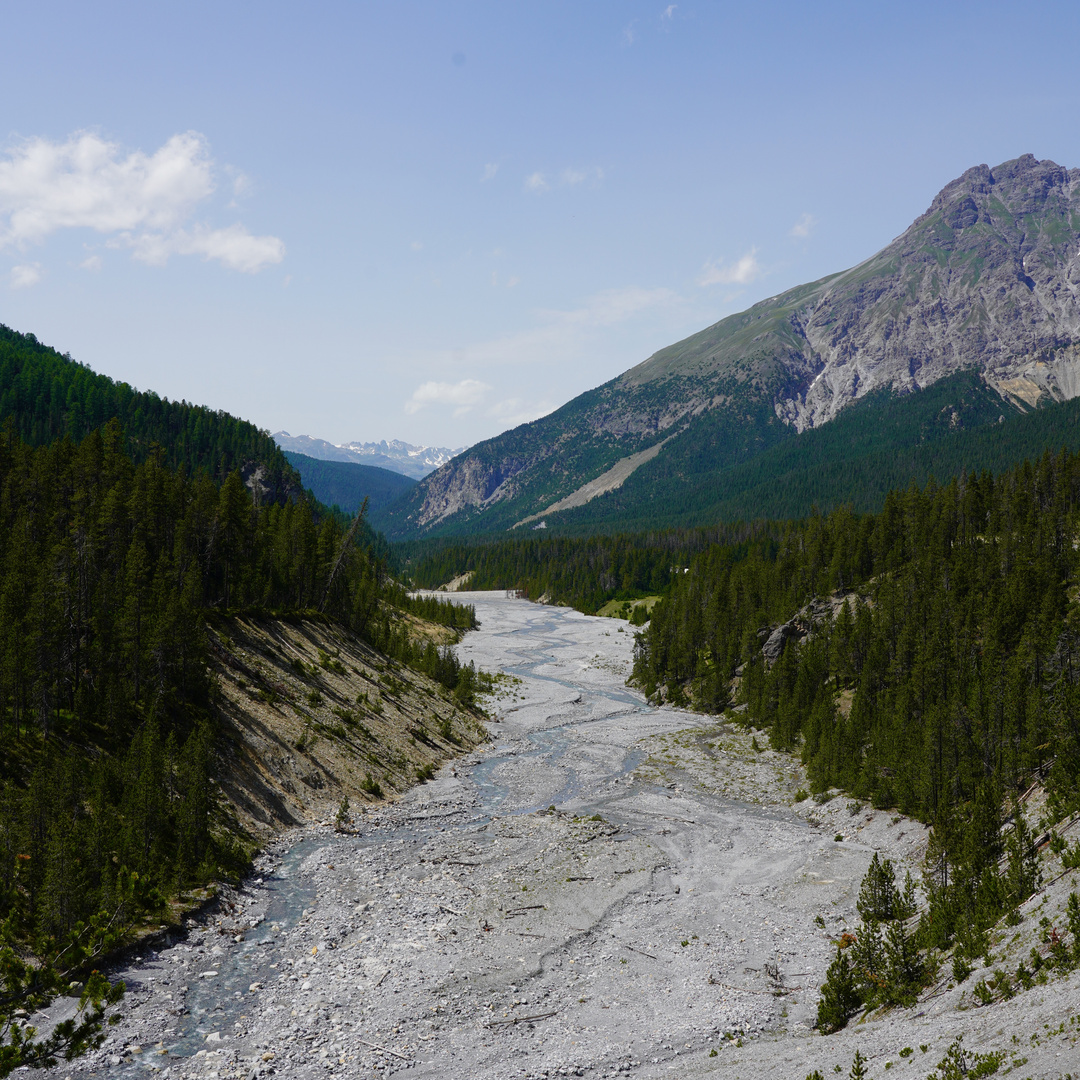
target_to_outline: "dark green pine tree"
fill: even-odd
[[[838,948],[836,956],[827,971],[826,981],[821,987],[817,1013],[817,1028],[827,1035],[841,1030],[863,1002],[853,973],[843,949]]]

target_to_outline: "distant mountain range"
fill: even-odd
[[[282,450],[301,454],[314,459],[328,461],[353,462],[389,470],[414,479],[420,479],[439,468],[464,451],[465,447],[454,449],[429,446],[418,446],[398,440],[375,442],[352,442],[344,444],[335,444],[305,435],[292,436],[288,431],[278,431],[271,436]]]
[[[976,166],[943,188],[926,211],[901,236],[858,266],[774,296],[661,351],[612,381],[581,395],[548,416],[476,445],[427,476],[376,522],[391,537],[493,532],[544,522],[587,530],[679,524],[717,512],[734,490],[740,492],[739,513],[756,517],[752,490],[771,500],[781,468],[795,494],[812,488],[800,450],[813,450],[814,466],[835,473],[853,451],[840,437],[807,439],[858,403],[862,406],[846,429],[863,454],[872,457],[887,414],[892,450],[933,443],[957,448],[973,427],[998,424],[992,458],[1011,453],[1008,431],[1025,412],[1080,397],[1080,172],[1026,155],[996,167]],[[934,459],[920,451],[909,463],[924,468],[976,464],[951,451]],[[821,490],[859,505],[863,494],[832,481]],[[1023,425],[1023,454],[1038,446],[1039,423]],[[929,419],[922,392],[947,378]],[[879,463],[890,472],[903,455]]]

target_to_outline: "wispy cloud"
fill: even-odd
[[[481,183],[487,182],[493,179],[498,172],[499,166],[497,163],[487,163],[485,165],[483,174],[481,177]]]
[[[10,272],[9,283],[12,289],[28,288],[37,284],[43,278],[43,271],[39,263],[14,266]]]
[[[678,4],[669,4],[664,10],[661,15],[661,19],[664,21],[670,21],[674,18],[674,14],[677,9]]]
[[[749,284],[761,276],[762,270],[756,259],[756,248],[753,248],[732,264],[727,264],[722,261],[708,261],[704,266],[697,284],[704,286],[719,284]]]
[[[424,246],[422,242],[418,240],[413,240],[409,245],[411,250],[417,252],[423,249]]]
[[[632,21],[624,27],[620,39],[621,44],[625,47],[632,47],[636,39],[635,21]]]
[[[636,321],[685,315],[686,301],[670,289],[631,287],[603,291],[572,308],[536,310],[534,325],[496,338],[476,341],[458,348],[435,350],[407,357],[387,358],[385,362],[420,367],[434,373],[454,372],[469,376],[457,382],[434,379],[420,384],[404,404],[406,414],[439,407],[452,410],[455,417],[471,414],[474,426],[484,418],[498,423],[500,430],[539,418],[558,405],[548,396],[560,375],[595,359],[596,344],[610,340],[613,330],[621,326],[631,333]],[[516,282],[510,278],[507,288]]]
[[[98,272],[102,269],[103,262],[100,256],[96,255],[92,255],[79,263],[79,268],[92,272]]]
[[[456,383],[431,381],[420,384],[404,407],[406,414],[415,414],[427,406],[436,405],[450,406],[454,417],[459,418],[482,406],[491,396],[492,386],[477,379],[466,379]],[[545,415],[555,407],[547,399],[527,402],[518,397],[509,397],[489,404],[483,410],[483,416],[496,420],[502,427],[513,427]]]
[[[541,315],[554,325],[589,327],[604,327],[623,322],[647,310],[671,305],[678,302],[677,294],[666,288],[648,289],[630,286],[625,288],[606,290],[596,294],[582,307],[568,311],[556,310],[541,311]]]
[[[629,287],[600,292],[578,307],[570,309],[541,309],[536,312],[537,325],[503,336],[478,342],[453,350],[439,350],[417,358],[434,370],[445,370],[451,366],[473,372],[510,366],[544,368],[572,356],[583,355],[596,333],[657,311],[679,308],[684,302],[674,291],[665,288],[651,289]],[[442,393],[449,384],[432,382],[425,387],[439,387]],[[427,397],[418,398],[413,394],[418,407],[427,401]],[[462,388],[475,380],[467,380],[456,385]],[[435,390],[425,390],[424,395],[433,394]]]
[[[544,400],[528,403],[517,397],[511,397],[496,403],[488,408],[485,412],[485,416],[496,420],[506,428],[512,428],[539,418],[553,411],[555,406],[548,400]]]
[[[253,273],[282,261],[285,251],[283,242],[274,236],[254,236],[242,225],[237,224],[221,229],[212,230],[204,226],[197,226],[191,231],[180,229],[166,233],[143,233],[136,236],[126,236],[107,244],[112,247],[126,246],[131,248],[136,259],[149,265],[164,266],[172,255],[199,255],[205,260],[216,260],[227,268],[247,273]]]
[[[796,224],[789,230],[789,235],[794,238],[808,238],[817,224],[817,220],[812,214],[804,213]]]
[[[548,191],[555,187],[569,188],[576,187],[586,182],[592,182],[593,186],[599,185],[604,180],[604,170],[598,166],[579,167],[567,166],[552,176],[540,171],[535,172],[526,177],[523,188],[528,192],[540,194]]]
[[[88,229],[109,237],[110,246],[131,248],[135,259],[160,264],[174,254],[200,255],[242,272],[255,272],[284,259],[285,246],[274,236],[254,236],[240,223],[217,229],[191,220],[196,212],[216,191],[215,174],[217,170],[204,137],[195,131],[174,135],[152,155],[139,150],[126,152],[94,133],[81,132],[60,143],[38,137],[19,142],[0,157],[0,246],[23,250],[64,229]],[[235,197],[247,190],[249,182],[243,174],[233,173],[231,188]]]
[[[439,404],[455,406],[454,415],[460,417],[482,401],[491,387],[485,383],[471,378],[455,383],[432,381],[422,383],[413,393],[412,397],[405,403],[405,413],[414,414],[428,405]]]
[[[568,167],[560,172],[560,183],[564,186],[576,186],[584,182],[591,180],[598,184],[603,180],[604,174],[602,169],[598,167],[584,168],[578,168]]]

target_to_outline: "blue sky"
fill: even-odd
[[[337,440],[394,438],[452,446],[469,444],[545,412],[647,358],[654,350],[789,286],[855,264],[901,232],[944,184],[975,163],[995,164],[1026,152],[1080,168],[1080,104],[1073,45],[1080,37],[1080,6],[1068,3],[665,3],[638,2],[404,3],[21,4],[5,12],[5,55],[0,81],[0,319],[119,379],[243,415],[262,426]]]

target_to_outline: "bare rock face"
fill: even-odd
[[[993,169],[979,165],[945,187],[928,209],[903,235],[868,261],[831,280],[792,320],[818,360],[821,367],[803,392],[776,403],[777,413],[800,429],[829,421],[846,405],[876,388],[889,387],[901,392],[925,386],[964,367],[976,367],[1000,392],[1034,405],[1043,395],[1065,401],[1080,394],[1080,302],[1080,173],[1028,155]]]
[[[484,518],[502,529],[566,497],[625,458],[676,435],[705,433],[709,446],[717,446],[716,469],[758,451],[776,436],[767,423],[800,432],[830,421],[847,406],[877,389],[907,394],[963,369],[974,369],[1002,396],[1027,406],[1080,396],[1080,173],[1028,154],[994,168],[978,165],[944,187],[921,217],[886,248],[849,270],[769,298],[659,352],[611,382],[578,397],[549,416],[471,448],[422,481],[386,528],[397,536],[420,532],[442,523]],[[663,447],[659,460],[676,447]]]

